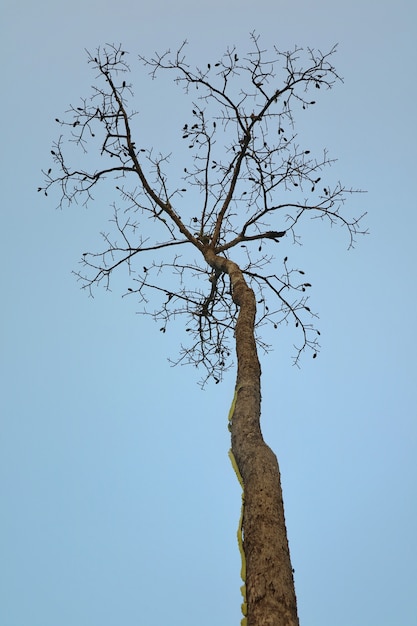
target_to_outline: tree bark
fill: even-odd
[[[228,274],[231,282],[233,302],[240,308],[235,331],[237,362],[236,401],[230,425],[233,455],[242,478],[244,487],[243,544],[246,561],[246,580],[247,626],[299,626],[293,575],[286,530],[278,459],[263,439],[260,425],[261,403],[261,393],[260,386],[261,370],[257,352],[254,329],[256,310],[256,300],[253,290],[248,286],[238,264],[216,255],[212,249],[206,249],[205,259],[212,267]]]

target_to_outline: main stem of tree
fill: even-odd
[[[247,626],[299,626],[296,599],[285,521],[279,466],[275,455],[265,442],[260,428],[261,400],[260,382],[261,374],[255,339],[255,328],[256,300],[252,289],[248,287],[242,272],[237,264],[214,253],[209,247],[205,253],[205,259],[214,268],[228,274],[232,285],[233,302],[240,308],[235,333],[238,369],[236,387],[238,391],[231,427],[232,450],[243,480],[244,488],[243,544],[246,560]]]

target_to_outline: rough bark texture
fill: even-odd
[[[235,332],[238,367],[236,388],[238,392],[231,425],[232,450],[244,484],[243,544],[246,560],[247,626],[298,626],[296,598],[286,530],[279,468],[276,456],[263,440],[260,424],[261,393],[260,388],[261,370],[256,347],[254,332],[256,301],[253,291],[249,288],[239,267],[230,260],[217,256],[209,248],[204,255],[211,266],[229,274],[232,286],[233,299],[239,308],[239,314]]]

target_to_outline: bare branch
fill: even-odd
[[[230,363],[230,348],[237,312],[225,273],[206,264],[206,251],[241,261],[241,268],[260,304],[257,319],[258,343],[265,349],[260,330],[266,323],[274,327],[291,323],[301,334],[294,360],[298,364],[302,352],[309,348],[315,357],[319,348],[315,320],[304,295],[309,283],[299,282],[300,270],[288,268],[286,258],[282,275],[267,272],[274,260],[271,246],[300,242],[299,225],[307,217],[324,220],[347,230],[349,248],[354,245],[357,235],[368,232],[361,227],[364,215],[352,217],[344,210],[346,197],[358,191],[324,179],[325,170],[334,163],[325,149],[318,157],[296,135],[295,113],[300,115],[314,105],[316,96],[341,80],[331,61],[337,47],[324,54],[317,50],[296,48],[291,51],[263,51],[258,36],[252,32],[250,51],[242,56],[235,47],[228,48],[219,60],[193,69],[185,60],[186,41],[173,53],[167,51],[149,58],[139,57],[154,79],[163,71],[174,72],[174,80],[190,98],[190,118],[177,129],[188,147],[170,156],[135,143],[132,121],[140,126],[141,119],[128,103],[133,96],[127,54],[120,46],[108,45],[87,56],[97,78],[90,96],[68,110],[65,119],[56,119],[62,131],[52,150],[54,166],[43,172],[46,181],[38,190],[48,194],[51,189],[59,188],[59,205],[92,201],[95,189],[105,184],[118,194],[123,209],[115,205],[110,222],[112,234],[103,231],[103,251],[83,254],[78,278],[91,294],[100,283],[109,289],[112,275],[125,267],[131,284],[125,293],[139,298],[143,313],[153,315],[165,333],[169,321],[186,314],[188,342],[175,362],[205,366],[207,376],[219,381]],[[168,175],[172,160],[185,163],[179,181]],[[154,310],[148,310],[149,293],[162,299]],[[100,167],[92,170],[90,155],[99,157]]]

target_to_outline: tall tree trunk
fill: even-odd
[[[265,442],[260,428],[261,398],[260,384],[261,370],[256,347],[254,329],[256,309],[256,300],[252,289],[248,286],[238,264],[217,255],[209,248],[205,253],[206,260],[212,267],[227,273],[231,279],[233,301],[240,308],[235,333],[238,369],[237,373],[235,405],[230,425],[233,455],[242,478],[244,488],[243,547],[246,563],[247,626],[299,626],[293,575],[288,545],[279,468],[276,456]]]

